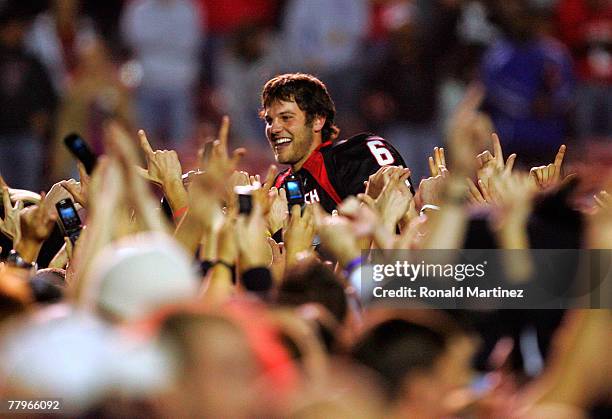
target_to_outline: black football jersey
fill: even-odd
[[[393,146],[381,137],[371,134],[363,133],[335,143],[329,141],[322,144],[311,154],[300,170],[295,173],[302,181],[304,187],[305,199],[306,203],[319,202],[329,213],[341,202],[349,196],[356,195],[365,191],[364,182],[382,166],[393,165],[407,166],[401,156]],[[282,187],[285,179],[291,172],[291,168],[279,174],[274,182],[277,188]]]

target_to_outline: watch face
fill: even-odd
[[[6,261],[10,263],[15,263],[19,260],[21,259],[21,258],[17,252],[13,250],[12,250],[7,257]]]
[[[36,263],[34,262],[31,263],[24,260],[18,252],[14,250],[12,250],[9,254],[6,260],[7,263],[11,266],[27,269],[36,268]]]

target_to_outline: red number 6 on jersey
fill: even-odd
[[[382,166],[394,164],[395,160],[389,149],[385,145],[382,141],[378,140],[372,140],[367,142],[367,146],[379,165]]]

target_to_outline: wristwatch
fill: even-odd
[[[14,249],[10,251],[10,252],[5,262],[10,266],[25,269],[37,269],[37,262],[28,262],[22,258],[22,256]]]

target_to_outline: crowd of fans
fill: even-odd
[[[58,0],[45,5],[0,0],[0,177],[3,189],[0,225],[3,261],[0,271],[0,401],[60,398],[58,417],[534,418],[610,417],[612,362],[610,355],[611,310],[483,310],[397,309],[366,304],[355,275],[362,251],[370,249],[612,249],[612,114],[612,4],[604,0],[421,1],[417,0],[266,0],[236,1],[142,0],[105,2]],[[261,90],[266,80],[285,71],[313,73],[327,85],[338,110],[339,139],[361,131],[375,132],[397,148],[408,166],[385,165],[364,180],[363,193],[344,199],[330,215],[318,203],[290,207],[285,189],[274,187],[278,172],[263,127]],[[85,225],[77,241],[65,236],[57,225],[56,202],[72,198]],[[70,156],[61,139],[76,130],[100,157],[92,174]],[[235,186],[252,188],[252,210],[241,214]]]
[[[86,0],[2,1],[2,76],[0,136],[0,147],[12,150],[13,158],[0,161],[4,178],[15,187],[38,190],[77,173],[60,140],[68,133],[76,130],[100,153],[102,141],[102,122],[112,116],[133,129],[145,129],[155,147],[176,149],[187,169],[195,168],[195,150],[212,134],[221,115],[231,114],[233,143],[252,149],[244,162],[250,171],[262,172],[271,161],[263,146],[262,124],[258,115],[260,89],[264,82],[276,74],[299,71],[316,75],[327,85],[334,97],[344,138],[362,131],[373,131],[387,139],[400,151],[417,180],[428,175],[426,158],[432,148],[443,143],[445,124],[469,83],[477,78],[487,87],[484,104],[507,151],[523,155],[518,163],[527,168],[547,158],[549,151],[573,139],[577,154],[597,146],[612,135],[610,92],[612,76],[610,21],[612,12],[607,0],[516,0],[501,2],[482,0],[338,0],[321,2],[293,0],[223,1],[206,0],[142,1],[113,0],[104,4]]]

